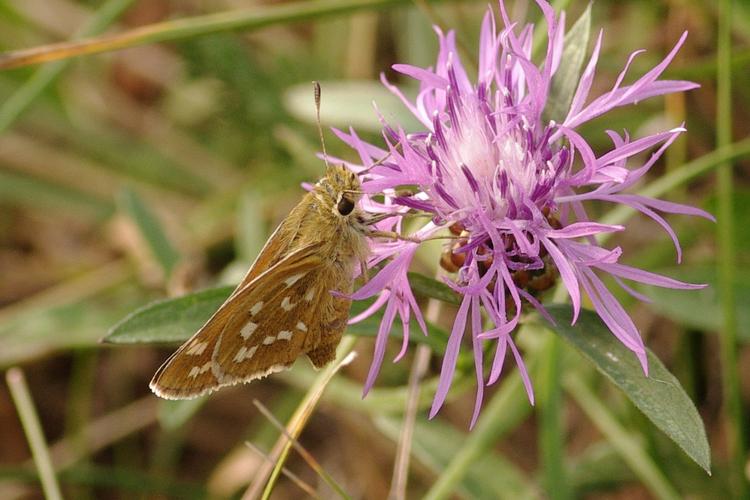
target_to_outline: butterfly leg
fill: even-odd
[[[370,230],[365,234],[369,237],[377,237],[390,239],[395,240],[407,241],[421,244],[422,240],[414,237],[404,236],[396,232],[392,231]]]

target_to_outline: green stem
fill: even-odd
[[[493,447],[500,438],[524,419],[531,412],[531,407],[526,400],[526,394],[519,371],[515,370],[505,378],[503,385],[483,410],[476,426],[466,438],[466,441],[424,497],[425,500],[435,500],[449,498],[457,488],[471,466]],[[536,366],[536,355],[528,357],[527,367],[533,372]]]
[[[729,160],[719,165],[717,182],[718,196],[718,283],[723,315],[723,327],[720,333],[720,350],[723,387],[724,416],[727,427],[726,435],[732,485],[736,498],[748,498],[748,485],[744,475],[745,437],[737,358],[737,317],[734,282],[736,259],[734,240],[733,201],[733,164]],[[722,0],[719,5],[717,63],[717,147],[721,148],[731,143],[732,137],[731,58],[731,0]]]
[[[28,107],[70,64],[70,60],[61,60],[45,66],[36,71],[15,93],[5,100],[0,108],[0,134],[7,130],[20,116]],[[76,38],[90,36],[100,33],[114,22],[126,8],[132,4],[134,0],[109,0],[98,9],[90,21],[75,36]]]
[[[671,500],[679,500],[680,495],[663,475],[653,460],[643,448],[640,442],[625,429],[599,400],[595,394],[581,381],[578,376],[566,376],[563,383],[567,391],[633,471],[656,498]]]
[[[564,500],[571,497],[564,471],[564,439],[562,409],[562,390],[560,382],[562,376],[561,357],[562,344],[559,336],[553,333],[549,333],[550,338],[543,354],[544,361],[541,367],[542,375],[540,379],[542,383],[539,397],[540,435],[539,442],[544,486],[548,497],[555,500]]]
[[[45,498],[53,500],[62,499],[60,488],[54,470],[49,450],[23,373],[19,368],[10,368],[6,375],[7,383],[32,452],[33,459],[37,467]]]

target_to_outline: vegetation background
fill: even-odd
[[[0,498],[34,498],[55,493],[39,484],[51,476],[34,464],[22,422],[30,424],[35,406],[46,442],[37,442],[42,464],[49,463],[66,498],[237,498],[246,493],[265,460],[245,442],[268,452],[280,432],[252,403],[256,398],[284,423],[306,395],[314,377],[306,365],[248,386],[228,388],[196,403],[174,404],[158,400],[147,388],[150,377],[175,346],[100,344],[109,329],[131,311],[153,300],[219,284],[235,284],[274,227],[301,196],[300,184],[322,174],[310,81],[323,81],[323,126],[349,126],[377,143],[379,126],[369,103],[375,99],[388,118],[407,124],[405,113],[377,81],[380,72],[408,86],[388,68],[396,62],[430,66],[437,51],[432,25],[455,30],[468,58],[475,52],[486,1],[315,0],[295,2],[236,0],[0,0],[0,50],[12,51],[105,32],[122,33],[144,26],[182,18],[124,38],[122,50],[0,71],[0,369],[15,367],[0,388]],[[627,303],[648,345],[678,378],[703,418],[712,452],[712,475],[707,475],[644,417],[615,386],[566,345],[554,379],[537,350],[541,333],[522,335],[538,394],[563,393],[532,408],[512,385],[519,380],[510,369],[486,397],[485,412],[474,432],[467,429],[473,403],[472,384],[459,384],[445,409],[431,422],[425,417],[440,359],[435,353],[414,425],[407,498],[737,498],[748,493],[743,408],[750,401],[747,344],[750,338],[750,192],[748,185],[750,85],[750,6],[732,1],[667,0],[622,2],[599,0],[592,7],[592,27],[606,31],[593,96],[609,89],[631,51],[646,47],[632,74],[641,74],[662,58],[686,28],[691,35],[665,77],[696,80],[702,88],[615,112],[582,130],[598,152],[610,145],[602,129],[629,130],[633,136],[685,122],[689,132],[672,146],[651,177],[686,174],[669,186],[668,198],[704,207],[718,216],[719,224],[681,217],[671,217],[686,251],[682,267],[675,268],[675,253],[667,237],[642,217],[627,221],[635,228],[616,240],[631,264],[712,286],[701,293],[651,290],[654,305]],[[357,338],[359,357],[332,380],[299,440],[332,479],[317,473],[294,451],[285,465],[321,497],[386,498],[389,492],[414,350],[400,364],[385,363],[376,389],[363,401],[359,395],[373,345],[370,338]],[[284,475],[276,482],[271,498],[297,498],[309,494]],[[531,1],[508,2],[514,18],[538,21],[540,13]],[[556,1],[554,7],[567,9],[569,26],[587,8],[587,2]],[[419,260],[424,272],[436,268],[439,246]],[[353,155],[329,134],[327,144],[333,155]],[[461,368],[471,381],[471,365]]]

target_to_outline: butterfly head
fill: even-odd
[[[342,165],[328,165],[326,174],[315,186],[316,197],[323,202],[324,207],[329,210],[338,217],[347,218],[356,212],[356,205],[361,197],[361,184],[356,174]]]

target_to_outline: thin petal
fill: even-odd
[[[471,296],[465,296],[456,315],[451,333],[445,351],[438,385],[431,409],[429,415],[430,419],[434,417],[442,406],[447,396],[454,374],[461,341],[463,337],[466,324],[468,311],[471,301]]]

